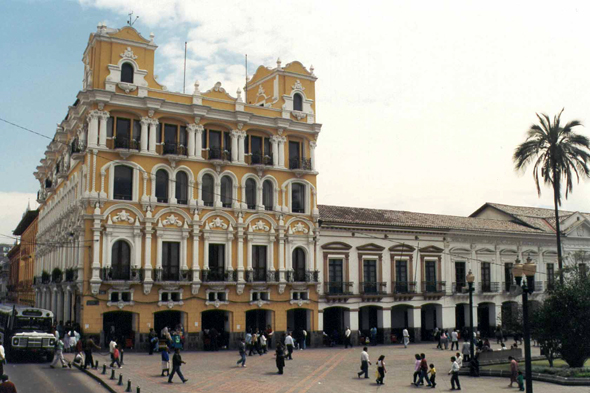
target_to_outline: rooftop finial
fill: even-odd
[[[280,57],[278,57],[277,60],[277,68],[280,69],[281,67],[281,62],[282,64]]]
[[[200,93],[199,87],[200,85],[198,80],[196,80],[194,84],[194,91],[193,95],[199,95]]]

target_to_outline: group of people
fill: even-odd
[[[246,363],[247,353],[250,357],[255,350],[261,356],[267,353],[271,341],[268,337],[272,337],[273,333],[269,326],[266,332],[261,332],[257,330],[253,332],[249,331],[246,336],[241,338],[238,344],[239,359],[236,363],[238,367],[246,367]],[[289,331],[286,335],[284,335],[276,342],[275,360],[279,375],[284,374],[285,360],[292,360],[294,350],[296,345],[296,341],[293,337],[293,333]],[[304,349],[301,344],[297,344],[300,350]],[[304,337],[307,337],[307,333],[304,329]]]
[[[160,332],[159,336],[152,327],[148,335],[149,346],[148,344],[149,355],[153,355],[153,352],[158,352],[160,345],[160,339],[164,341],[166,348],[177,349],[184,349],[184,330],[183,325],[179,324],[173,329],[168,327],[164,327]]]

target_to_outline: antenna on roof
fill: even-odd
[[[185,94],[185,90],[186,74],[186,65],[187,47],[187,43],[185,40],[185,45],[184,62],[184,66],[183,83],[183,94]]]
[[[132,19],[133,11],[132,11],[128,14],[129,16],[129,20],[127,22],[128,25],[132,27],[133,25],[139,17],[140,16],[136,16],[136,18],[134,19]]]
[[[245,54],[245,85],[244,94],[245,92],[246,103],[248,103],[247,100],[247,94],[248,78],[247,73],[248,75],[248,69],[247,54]]]

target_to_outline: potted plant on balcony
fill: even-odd
[[[131,267],[131,281],[135,282],[139,282],[140,280],[140,269],[136,266],[135,265]]]
[[[65,272],[65,278],[66,282],[73,282],[75,279],[75,274],[76,272],[74,268],[67,268]]]
[[[51,279],[53,283],[61,283],[63,279],[63,272],[62,270],[58,268],[54,268],[51,274]]]
[[[49,283],[51,278],[50,273],[44,270],[43,272],[42,270],[41,281],[43,284],[47,284]]]
[[[181,269],[181,281],[183,282],[187,282],[192,281],[191,272],[188,268],[185,268]]]

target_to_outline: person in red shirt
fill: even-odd
[[[17,393],[16,387],[13,382],[9,381],[8,380],[8,375],[4,374],[0,377],[2,381],[0,385],[0,393]]]

